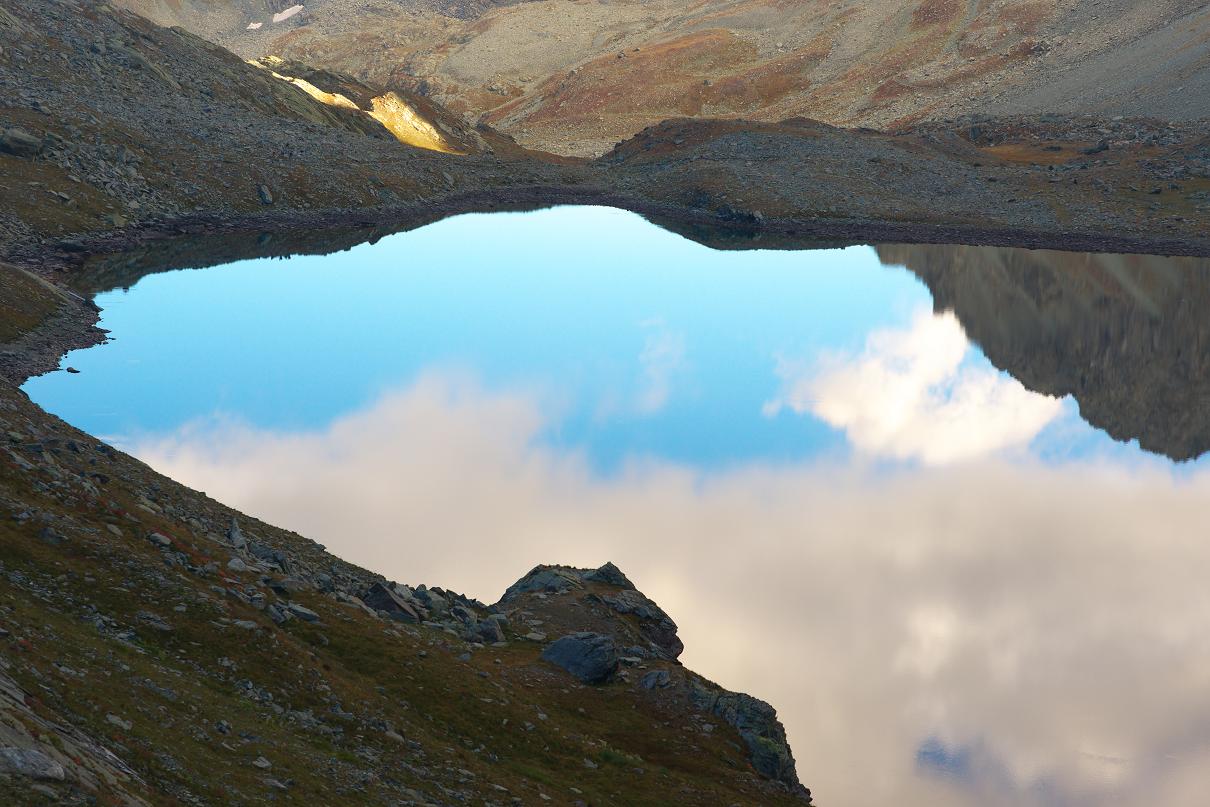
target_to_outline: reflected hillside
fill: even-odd
[[[904,265],[928,284],[937,310],[954,310],[969,336],[996,366],[1012,374],[1031,390],[1055,396],[1073,395],[1085,420],[1119,440],[1137,439],[1142,448],[1179,460],[1193,459],[1210,450],[1210,415],[1205,404],[1210,397],[1210,322],[1204,314],[1210,304],[1210,259],[1076,253],[961,246],[879,246],[883,263]]]

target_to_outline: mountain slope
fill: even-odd
[[[248,57],[272,53],[335,69],[384,85],[408,86],[474,119],[479,116],[531,146],[562,153],[595,154],[649,125],[670,117],[738,117],[771,122],[801,115],[835,124],[883,127],[973,113],[991,114],[1048,112],[1153,115],[1182,120],[1210,116],[1210,43],[1206,3],[1164,0],[1142,4],[1126,0],[897,0],[880,4],[846,0],[801,3],[778,0],[617,0],[610,2],[555,0],[459,7],[423,0],[311,0],[297,17],[249,31],[244,20],[269,19],[246,11],[232,24],[233,5],[245,8],[259,0],[217,0],[209,13],[196,4],[185,23]]]

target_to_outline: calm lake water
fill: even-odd
[[[490,601],[539,561],[595,566],[611,559],[679,622],[690,668],[775,704],[788,730],[802,780],[830,807],[1025,805],[1204,805],[1210,774],[1210,477],[1200,456],[1210,444],[1202,403],[1210,397],[1207,262],[955,247],[866,247],[813,251],[712,251],[619,210],[561,208],[530,213],[462,216],[326,257],[247,261],[209,270],[165,272],[97,298],[113,341],[65,359],[79,374],[53,373],[25,385],[35,402],[213,497],[325,543],[331,551],[403,582],[444,585]]]

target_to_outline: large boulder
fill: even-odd
[[[625,589],[635,590],[634,585],[618,567],[611,562],[606,562],[603,566],[582,574],[581,579],[587,582],[597,582],[615,586]]]
[[[543,659],[560,667],[573,675],[584,683],[593,684],[605,683],[617,670],[619,665],[619,656],[615,642],[611,637],[600,634],[582,632],[564,636],[549,645],[542,653]]]
[[[385,612],[389,617],[398,621],[416,623],[421,621],[420,615],[414,607],[392,589],[381,582],[374,582],[361,598],[364,603],[372,609],[379,612]]]
[[[553,593],[583,588],[581,577],[582,571],[569,567],[539,565],[507,589],[500,602],[506,603],[525,593]]]
[[[665,658],[675,659],[683,652],[684,646],[677,634],[678,628],[674,621],[653,601],[633,588],[621,590],[615,595],[601,595],[599,600],[621,614],[631,614],[639,620],[641,632]]]
[[[642,647],[642,655],[674,660],[683,652],[683,645],[677,635],[677,625],[656,603],[639,591],[616,565],[607,562],[597,569],[586,569],[555,565],[537,566],[506,590],[497,607],[517,613],[544,626],[542,632],[556,634],[577,631],[589,631],[610,635],[620,647]]]
[[[0,151],[20,157],[30,158],[38,156],[43,151],[43,142],[37,137],[22,129],[14,127],[0,130]]]
[[[62,765],[48,756],[40,750],[8,746],[0,747],[0,772],[15,774],[38,780],[61,781],[65,780],[65,771]]]

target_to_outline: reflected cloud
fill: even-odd
[[[612,559],[681,624],[686,664],[731,687],[751,692],[776,704],[787,727],[802,774],[822,803],[847,807],[1012,805],[1201,806],[1210,766],[1210,593],[1210,545],[1205,535],[1210,476],[1199,472],[1179,479],[1156,467],[1047,466],[1031,461],[975,460],[960,466],[875,473],[840,463],[748,467],[709,474],[655,460],[635,460],[614,475],[598,476],[583,456],[544,445],[538,437],[549,425],[535,397],[486,391],[470,378],[436,374],[320,431],[289,435],[218,420],[133,446],[135,453],[163,472],[244,510],[317,539],[344,557],[403,581],[441,583],[491,601],[537,561],[595,565]],[[920,344],[953,349],[946,339],[925,333]]]
[[[886,329],[870,333],[863,351],[857,356],[836,355],[814,364],[778,359],[777,373],[783,384],[782,392],[762,408],[765,416],[774,416],[786,409],[798,414],[810,414],[843,431],[857,450],[874,456],[905,460],[918,460],[930,465],[967,461],[1029,444],[1062,410],[1061,400],[1028,391],[1019,382],[997,371],[968,362],[971,346],[954,313],[935,314],[922,310],[907,329]]]
[[[650,320],[642,324],[648,335],[638,360],[642,369],[642,384],[637,401],[637,409],[640,414],[649,415],[659,412],[666,406],[671,395],[672,376],[684,366],[686,353],[684,334],[671,332],[662,320]]]

